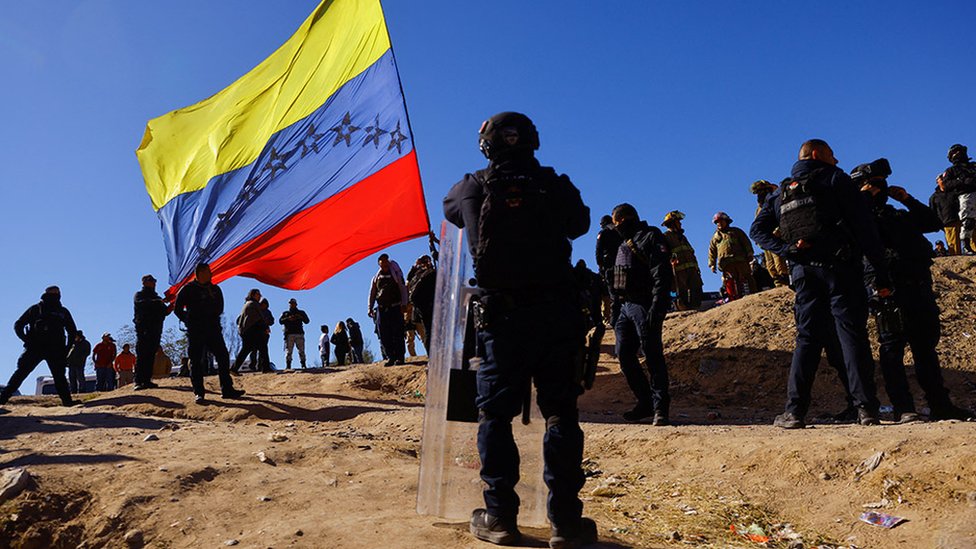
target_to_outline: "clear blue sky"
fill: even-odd
[[[541,132],[540,160],[571,176],[594,214],[593,230],[576,242],[574,254],[591,262],[597,219],[617,203],[629,200],[655,225],[672,208],[686,212],[685,227],[703,265],[714,211],[726,210],[741,227],[750,223],[756,203],[747,186],[758,177],[777,181],[788,174],[802,140],[821,136],[832,145],[844,169],[886,155],[895,171],[890,181],[927,201],[950,144],[961,141],[976,149],[976,40],[972,40],[976,6],[973,2],[673,2],[621,1],[608,3],[500,0],[492,3],[389,0],[384,5],[410,111],[432,223],[441,223],[440,201],[452,183],[485,163],[475,144],[480,121],[499,110],[520,110],[532,116]],[[66,306],[91,339],[131,321],[131,298],[145,272],[167,279],[161,235],[134,156],[147,120],[212,95],[246,72],[284,42],[318,3],[314,0],[260,2],[252,0],[144,2],[89,0],[72,2],[16,2],[5,6],[0,25],[0,113],[0,164],[5,185],[0,214],[4,271],[0,292],[0,382],[10,376],[21,348],[10,327],[48,284],[60,284]],[[236,315],[248,287],[260,286],[279,313],[293,294],[317,325],[352,316],[364,323],[369,278],[376,268],[371,257],[308,292],[286,292],[236,278],[222,284],[230,315]],[[427,245],[417,240],[389,250],[406,270]],[[272,341],[273,360],[282,363],[278,333]],[[705,289],[716,290],[720,280],[708,274]],[[33,392],[33,375],[23,390]]]

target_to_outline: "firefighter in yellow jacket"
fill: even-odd
[[[764,251],[765,265],[776,287],[785,286],[789,286],[789,268],[786,259],[770,251]],[[755,215],[758,215],[765,201],[772,193],[778,189],[778,186],[766,180],[758,180],[751,184],[750,191],[757,196],[758,205]],[[787,183],[792,178],[787,178]]]
[[[697,310],[701,305],[703,283],[694,250],[687,238],[681,225],[681,221],[685,216],[682,212],[675,210],[667,214],[661,224],[667,229],[664,235],[671,249],[671,263],[674,274],[673,285],[677,298],[675,305],[678,310]]]
[[[713,273],[718,269],[722,271],[726,291],[730,300],[737,299],[745,295],[756,291],[756,283],[752,274],[750,264],[753,258],[753,247],[746,233],[737,227],[731,227],[732,219],[724,212],[719,212],[712,218],[717,227],[709,245],[708,265]]]

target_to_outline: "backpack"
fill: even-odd
[[[399,286],[393,277],[393,273],[381,273],[377,277],[377,285],[376,302],[382,308],[390,307],[401,303],[401,295]]]
[[[65,324],[63,314],[59,311],[48,311],[43,304],[38,304],[36,318],[31,322],[28,335],[30,339],[36,342],[44,342],[65,341],[64,328]]]
[[[849,239],[840,226],[842,221],[838,206],[825,186],[813,183],[824,172],[822,167],[786,184],[781,191],[781,199],[779,228],[782,239],[791,245],[802,239],[812,245],[812,251],[819,259],[828,259],[840,256],[842,250],[849,248]]]
[[[554,192],[558,177],[552,168],[541,167],[531,172],[498,172],[490,169],[477,172],[474,177],[482,184],[484,199],[481,206],[478,228],[478,244],[474,254],[475,279],[482,288],[501,289],[518,289],[549,285],[561,274],[570,280],[569,243],[562,233],[563,225],[556,217],[560,209]]]

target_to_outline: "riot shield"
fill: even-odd
[[[478,425],[475,421],[448,421],[448,408],[457,409],[457,400],[471,390],[456,385],[468,383],[474,373],[464,372],[473,366],[465,363],[464,344],[471,298],[478,291],[468,284],[472,274],[462,230],[444,222],[441,228],[435,304],[429,358],[417,506],[417,513],[453,520],[468,520],[473,509],[483,507],[482,486],[479,474],[480,462],[476,442]],[[517,419],[513,422],[513,430],[521,455],[520,481],[517,488],[521,502],[519,521],[523,526],[547,526],[546,504],[547,488],[543,481],[542,441],[546,424],[533,403],[527,426]],[[452,414],[457,419],[465,414]]]

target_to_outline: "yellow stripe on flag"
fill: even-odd
[[[212,177],[243,167],[255,161],[272,135],[311,114],[345,83],[369,67],[391,48],[379,0],[324,0],[290,39],[259,65],[228,87],[202,102],[172,112],[149,121],[142,143],[136,152],[153,206],[157,210],[178,195],[204,188]]]

